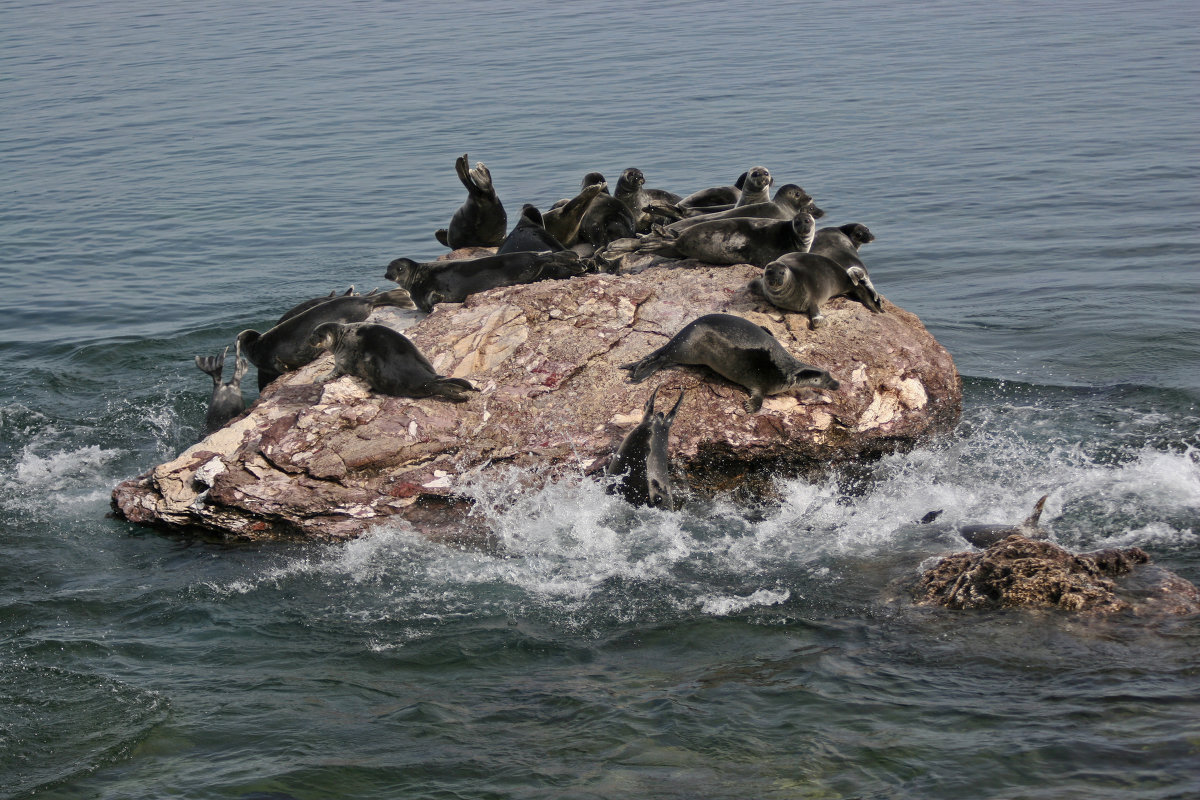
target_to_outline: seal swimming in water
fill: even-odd
[[[381,307],[413,308],[415,304],[405,289],[396,289],[388,292],[366,296],[350,295],[329,299],[287,319],[264,332],[248,329],[238,334],[236,342],[258,370],[258,385],[260,390],[284,373],[309,363],[321,353],[308,344],[309,335],[319,325],[326,322],[362,322],[375,309]]]
[[[656,387],[645,404],[643,417],[640,423],[625,436],[616,453],[606,468],[606,475],[621,477],[615,488],[629,503],[673,510],[675,505],[669,471],[668,440],[670,428],[679,409],[684,396],[682,391],[671,410],[665,414],[654,411],[655,399],[660,387]]]
[[[874,241],[875,237],[866,225],[859,223],[851,223],[842,226],[821,228],[817,232],[809,252],[829,257],[846,269],[856,266],[866,269],[858,254],[859,248],[864,244]]]
[[[750,396],[744,403],[745,411],[752,413],[760,410],[764,396],[804,387],[835,390],[840,385],[828,372],[796,360],[769,331],[741,317],[727,314],[710,314],[699,317],[684,327],[662,347],[643,358],[620,367],[629,372],[631,382],[638,383],[658,370],[673,365],[702,365],[746,389]]]
[[[455,166],[458,177],[468,191],[468,198],[452,217],[448,229],[439,229],[434,236],[442,244],[453,249],[474,246],[488,247],[499,245],[504,239],[507,232],[507,216],[494,188],[490,172],[482,162],[477,163],[474,169],[468,169],[468,154],[463,154],[456,162]]]
[[[670,223],[665,230],[682,231],[706,221],[734,218],[751,218],[785,220],[792,220],[798,213],[805,212],[818,219],[824,216],[824,211],[815,205],[811,196],[796,184],[785,184],[778,189],[773,199],[765,203],[738,206],[722,211],[690,217]]]
[[[406,289],[419,309],[428,313],[439,302],[461,302],[471,294],[498,287],[529,283],[550,279],[567,279],[587,272],[587,266],[573,250],[555,252],[518,252],[487,256],[471,259],[457,259],[445,261],[419,262],[406,258],[397,258],[388,265],[385,277]]]
[[[810,253],[791,252],[783,255],[766,265],[762,276],[751,281],[750,288],[760,293],[772,304],[782,309],[803,313],[809,316],[811,329],[816,329],[825,322],[820,312],[820,306],[832,297],[843,295],[853,297],[873,312],[881,313],[880,299],[864,268],[855,266],[847,270],[830,258]]]
[[[1031,539],[1048,539],[1048,532],[1039,526],[1039,519],[1049,495],[1044,495],[1036,502],[1030,515],[1018,525],[989,523],[961,526],[957,531],[966,541],[976,547],[987,548],[1012,535],[1021,535]]]
[[[517,223],[497,250],[497,255],[516,252],[562,251],[567,249],[564,245],[548,232],[544,225],[543,216],[535,206],[527,203],[522,206],[520,217]]]
[[[635,243],[632,249],[675,258],[693,258],[708,264],[734,264],[747,263],[762,267],[784,254],[791,252],[807,252],[815,232],[815,222],[811,214],[802,212],[790,220],[780,220],[749,218],[730,218],[707,221],[681,231],[665,230],[662,236],[647,236]]]
[[[246,359],[242,357],[239,343],[235,350],[235,369],[232,379],[226,383],[222,382],[223,365],[227,355],[228,347],[217,357],[195,357],[196,366],[212,378],[213,388],[205,420],[205,436],[222,428],[245,410],[245,405],[241,390],[240,383],[248,369],[249,365]]]
[[[464,402],[469,398],[464,392],[477,391],[468,380],[440,376],[422,353],[406,336],[385,325],[358,323],[349,324],[327,322],[315,327],[309,339],[309,346],[328,350],[334,354],[334,366],[330,372],[317,381],[323,383],[343,375],[350,375],[364,380],[372,391],[387,395],[418,398],[436,396],[456,402]]]
[[[549,234],[568,248],[576,244],[579,238],[579,229],[584,215],[594,198],[602,192],[607,190],[607,184],[602,180],[584,186],[578,195],[568,200],[561,201],[542,215],[544,227]]]

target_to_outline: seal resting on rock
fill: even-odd
[[[788,353],[769,331],[744,318],[728,314],[707,314],[689,323],[662,347],[638,361],[619,367],[629,372],[631,382],[639,383],[657,370],[674,365],[703,365],[729,380],[745,388],[750,395],[743,405],[748,413],[758,412],[765,396],[805,387],[835,390],[840,384],[826,371],[801,362]]]
[[[482,162],[478,162],[473,169],[468,169],[468,154],[464,154],[455,161],[456,173],[468,192],[468,197],[461,207],[453,214],[448,229],[439,229],[434,236],[442,244],[453,249],[476,246],[483,247],[499,246],[507,234],[507,219],[505,211],[494,189],[490,172]]]
[[[213,387],[209,405],[205,419],[205,435],[210,434],[220,429],[246,409],[240,386],[240,381],[248,370],[249,363],[241,355],[240,343],[235,348],[235,368],[233,376],[229,382],[222,383],[223,366],[228,350],[227,346],[218,357],[195,357],[196,366],[212,378]]]
[[[388,265],[385,277],[399,284],[407,290],[418,308],[429,313],[437,303],[462,301],[472,294],[497,287],[531,283],[542,280],[570,278],[587,272],[587,266],[574,251],[565,250],[556,252],[516,252],[470,259],[458,259],[447,261],[419,262],[406,258],[395,259]]]
[[[258,370],[258,386],[261,391],[273,380],[288,371],[301,367],[315,359],[321,352],[309,344],[309,336],[318,325],[328,322],[361,322],[375,309],[387,306],[402,308],[414,308],[413,300],[405,289],[396,289],[385,293],[366,296],[347,295],[327,300],[291,317],[262,333],[252,329],[245,330],[237,335],[237,343]]]
[[[735,205],[740,198],[745,181],[748,176],[748,172],[743,172],[736,180],[733,185],[706,188],[688,195],[676,204],[677,208],[684,210],[698,210],[707,211],[712,210],[716,207],[731,206]]]
[[[643,417],[640,423],[625,436],[618,450],[606,468],[606,475],[620,477],[614,487],[629,503],[673,510],[675,505],[669,471],[668,440],[670,428],[685,396],[682,391],[671,410],[665,414],[654,410],[655,399],[660,387],[656,387],[645,404]]]
[[[812,330],[820,327],[825,321],[819,310],[821,305],[836,296],[851,296],[873,312],[881,313],[880,298],[864,269],[860,266],[846,269],[827,257],[810,253],[793,252],[785,254],[765,266],[762,276],[753,280],[750,285],[751,290],[761,293],[771,304],[783,309],[808,314]]]
[[[818,230],[810,247],[809,252],[828,257],[847,269],[855,266],[866,268],[859,256],[859,248],[864,244],[874,241],[875,237],[866,225],[859,223],[852,223],[836,227],[825,227]]]
[[[395,396],[418,398],[425,397],[440,397],[456,402],[464,402],[469,398],[464,392],[477,391],[468,380],[440,376],[427,359],[408,338],[388,326],[362,323],[351,324],[325,323],[313,330],[309,343],[312,347],[330,350],[334,356],[334,365],[331,371],[317,382],[323,383],[346,374],[364,380],[373,392]]]
[[[815,222],[811,214],[801,213],[790,220],[731,218],[706,221],[682,231],[666,230],[662,236],[648,236],[633,244],[631,250],[676,258],[691,258],[710,264],[734,264],[747,263],[762,267],[786,253],[808,251],[815,232]],[[622,242],[604,255],[620,255]]]
[[[750,218],[784,220],[792,220],[798,213],[805,212],[818,219],[824,216],[824,211],[815,205],[811,196],[796,184],[785,184],[777,190],[774,199],[767,202],[738,206],[722,211],[690,217],[670,223],[666,226],[667,230],[682,231],[706,221],[733,218]]]
[[[527,203],[522,206],[520,217],[517,223],[497,250],[497,255],[518,252],[564,251],[568,248],[547,231],[543,221],[543,216],[535,206]]]
[[[640,233],[648,232],[652,224],[662,218],[652,210],[659,206],[672,206],[681,199],[679,195],[660,189],[648,189],[644,188],[645,180],[643,172],[639,169],[630,167],[623,171],[614,190],[614,196],[624,204],[635,219],[635,230]],[[669,218],[676,218],[679,212],[675,212]]]
[[[336,291],[332,291],[327,295],[310,299],[302,302],[287,311],[277,320],[276,324],[281,323],[320,304],[338,297]],[[339,296],[356,296],[355,288],[352,284],[348,290]],[[374,289],[367,295],[373,295],[378,291]]]
[[[571,247],[578,242],[581,222],[592,201],[608,187],[601,177],[599,181],[584,186],[578,195],[573,198],[559,202],[542,215],[543,223],[547,232],[566,247]]]

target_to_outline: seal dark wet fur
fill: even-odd
[[[284,373],[309,363],[321,353],[308,344],[311,333],[318,325],[328,322],[361,322],[374,310],[381,307],[414,308],[413,301],[405,289],[396,289],[388,292],[366,296],[350,295],[329,299],[285,320],[263,333],[250,329],[238,333],[237,342],[248,358],[257,367],[259,390],[264,389],[270,382]]]
[[[499,246],[507,234],[507,219],[505,211],[494,189],[490,172],[482,162],[477,163],[474,169],[468,169],[468,154],[464,154],[455,161],[456,174],[468,192],[468,198],[452,217],[448,229],[439,229],[435,234],[435,238],[444,245],[453,249],[473,246],[486,247]]]
[[[743,172],[737,179],[733,185],[706,188],[685,196],[675,205],[681,209],[688,209],[709,210],[714,207],[731,206],[735,205],[741,196],[741,191],[745,181],[748,176],[748,172]]]
[[[630,373],[631,382],[638,383],[660,369],[674,365],[704,365],[725,378],[747,389],[750,395],[743,407],[751,413],[760,410],[764,396],[804,387],[836,390],[840,385],[828,372],[796,360],[769,331],[744,318],[726,314],[707,314],[689,323],[662,347],[638,361],[620,366]]]
[[[418,308],[426,312],[432,311],[434,304],[445,302],[461,302],[472,294],[498,287],[531,283],[543,280],[569,278],[585,273],[588,268],[575,251],[565,250],[556,252],[518,252],[467,259],[427,262],[419,262],[406,258],[395,259],[388,266],[385,277],[399,284],[409,291]]]
[[[880,299],[863,267],[852,267],[848,270],[827,257],[810,253],[792,252],[781,256],[766,266],[762,276],[751,281],[751,289],[760,293],[772,304],[782,309],[804,313],[810,317],[810,327],[814,329],[823,324],[824,319],[820,312],[820,306],[833,297],[845,295],[855,298],[873,312],[881,313]]]
[[[542,215],[544,227],[557,240],[567,247],[575,245],[579,239],[579,229],[584,215],[595,197],[608,189],[602,178],[598,181],[585,186],[575,197],[557,204]]]
[[[276,322],[277,325],[315,306],[333,299],[339,296],[336,291],[331,291],[328,295],[310,299],[302,302],[285,312]],[[355,288],[352,284],[348,290],[340,296],[355,296]],[[374,294],[377,290],[373,290],[369,294]]]
[[[659,189],[645,189],[645,177],[641,170],[631,167],[623,171],[613,192],[614,196],[624,204],[634,218],[636,232],[643,233],[648,232],[654,223],[677,218],[677,212],[670,216],[664,217],[654,211],[656,207],[673,206],[681,199],[679,195]]]
[[[533,204],[523,204],[518,222],[497,250],[497,255],[516,252],[564,251],[568,248],[546,230],[543,220],[543,216]]]
[[[693,258],[709,264],[734,264],[747,263],[761,267],[788,252],[807,252],[815,232],[815,223],[811,214],[801,213],[790,220],[779,220],[748,218],[717,219],[701,223],[682,231],[666,230],[662,236],[645,236],[636,246],[636,250],[677,258]]]
[[[656,387],[645,404],[643,417],[640,423],[625,436],[618,450],[606,468],[606,474],[620,477],[614,488],[630,503],[673,510],[675,505],[669,467],[668,440],[670,428],[685,396],[682,391],[671,410],[665,414],[654,410],[655,399],[660,387]]]
[[[735,218],[750,218],[784,220],[791,220],[799,213],[809,213],[815,220],[824,216],[824,211],[816,206],[811,196],[796,184],[785,184],[778,189],[773,199],[765,203],[759,203],[734,207],[726,210],[690,217],[670,223],[666,226],[667,230],[682,231],[706,221]]]
[[[755,166],[750,169],[742,186],[741,195],[734,205],[739,206],[766,202],[770,202],[769,187],[773,184],[773,179],[768,168],[761,166]]]
[[[235,368],[233,376],[229,382],[222,383],[223,365],[227,355],[228,347],[217,357],[195,357],[196,366],[212,378],[213,388],[205,420],[205,436],[222,428],[246,409],[241,390],[240,382],[248,370],[249,364],[241,354],[240,343],[235,348]]]
[[[1021,535],[1031,539],[1046,539],[1050,534],[1038,524],[1048,496],[1044,495],[1035,504],[1030,516],[1017,525],[1005,524],[973,524],[960,527],[957,532],[969,543],[980,548],[987,548],[1012,535]]]
[[[334,368],[319,381],[325,382],[343,375],[351,375],[365,381],[373,392],[395,396],[419,398],[434,396],[460,403],[469,399],[466,392],[477,391],[468,380],[441,376],[413,343],[404,335],[385,325],[361,323],[347,324],[330,322],[320,325],[312,332],[309,343],[312,347],[325,349],[334,353]]]
[[[856,266],[866,268],[859,255],[859,248],[863,245],[874,241],[875,237],[866,225],[859,223],[851,223],[836,227],[826,227],[818,230],[809,251],[830,258],[845,268]]]

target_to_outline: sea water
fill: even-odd
[[[1040,612],[966,613],[914,608],[895,589],[932,557],[964,548],[954,524],[1020,520],[1048,493],[1043,522],[1064,547],[1142,546],[1161,565],[1200,582],[1200,400],[1198,38],[1191,3],[723,3],[158,3],[6,2],[0,10],[0,622],[0,798],[627,798],[1177,798],[1200,794],[1200,633],[1195,619],[1098,621]],[[487,163],[508,211],[573,195],[583,173],[640,167],[649,185],[683,193],[726,183],[757,163],[812,193],[832,223],[865,222],[878,237],[862,253],[882,294],[920,316],[964,374],[964,417],[954,434],[815,483],[780,480],[780,501],[750,508],[719,497],[673,513],[628,507],[582,478],[521,492],[520,475],[498,474],[467,489],[501,547],[489,554],[434,545],[399,523],[340,546],[285,542],[239,547],[150,531],[105,517],[112,486],[184,450],[199,437],[211,382],[192,364],[309,296],[381,286],[387,261],[443,253],[433,238],[465,196],[452,165],[462,152]]]

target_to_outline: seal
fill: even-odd
[[[594,198],[603,191],[607,191],[607,185],[602,179],[595,183],[584,186],[578,195],[568,200],[561,201],[542,215],[544,226],[547,232],[566,247],[574,246],[579,241],[579,229],[584,215]]]
[[[875,313],[881,313],[880,298],[863,267],[852,267],[848,270],[827,257],[810,253],[791,252],[783,255],[766,265],[762,276],[751,281],[750,289],[761,294],[772,304],[782,309],[803,313],[809,316],[811,329],[816,329],[825,322],[820,312],[820,306],[832,297],[841,296],[853,297]]]
[[[277,320],[276,324],[281,323],[320,304],[339,297],[334,290],[330,294],[316,298],[309,299],[295,306],[287,311]],[[356,295],[355,288],[352,284],[347,291],[340,296],[352,296]],[[377,290],[373,289],[368,295],[375,294]]]
[[[439,397],[456,402],[464,402],[469,398],[464,392],[477,391],[468,380],[440,376],[423,354],[406,336],[385,325],[361,323],[348,324],[328,322],[315,327],[308,342],[311,347],[328,350],[334,354],[334,365],[330,373],[317,380],[320,384],[344,375],[350,375],[364,380],[373,392],[394,396],[418,398]]]
[[[445,261],[419,262],[406,258],[398,258],[389,263],[385,277],[406,289],[420,310],[430,312],[438,302],[461,302],[472,294],[498,287],[530,283],[551,279],[564,279],[580,275],[587,271],[587,266],[573,250],[553,252],[517,252],[487,256],[471,259],[457,259]]]
[[[958,533],[971,545],[982,548],[990,547],[1011,535],[1021,535],[1031,539],[1046,539],[1049,535],[1047,531],[1039,526],[1039,520],[1049,495],[1044,495],[1036,502],[1030,516],[1017,525],[988,523],[967,525],[959,528]]]
[[[624,170],[619,178],[613,195],[625,205],[635,219],[635,230],[640,233],[649,232],[653,223],[667,219],[677,219],[678,213],[665,208],[666,215],[655,210],[664,207],[673,207],[681,199],[679,195],[660,189],[646,189],[644,173],[639,169],[631,167]]]
[[[727,186],[710,187],[693,193],[686,196],[675,205],[681,209],[689,209],[710,210],[716,206],[734,206],[740,198],[743,185],[749,173],[744,171],[737,179],[733,185]]]
[[[828,372],[796,360],[769,331],[741,317],[727,314],[707,314],[689,323],[663,346],[640,360],[619,367],[629,372],[631,382],[638,383],[658,370],[673,365],[704,365],[725,378],[745,388],[750,394],[743,407],[749,414],[760,410],[764,396],[800,388],[837,389],[840,385]]]
[[[815,205],[811,196],[797,184],[785,184],[778,189],[773,199],[767,202],[738,206],[721,211],[686,218],[672,222],[666,226],[667,230],[682,231],[703,222],[720,219],[747,218],[790,220],[802,212],[810,214],[815,220],[824,216],[824,211]]]
[[[222,428],[244,411],[245,405],[241,390],[240,382],[248,370],[249,364],[241,354],[240,343],[235,348],[235,369],[232,379],[226,383],[222,382],[223,365],[228,351],[227,346],[219,357],[195,357],[196,366],[212,378],[213,388],[206,416],[204,434],[208,435]]]
[[[507,230],[507,216],[494,188],[490,172],[482,162],[478,162],[474,169],[468,169],[468,155],[465,154],[456,160],[456,171],[460,180],[468,191],[468,198],[452,217],[448,229],[439,229],[434,236],[442,244],[453,249],[475,246],[484,247],[497,246],[504,240]]]
[[[543,216],[535,206],[527,203],[522,206],[520,216],[517,223],[497,250],[497,255],[518,252],[562,251],[567,249],[564,245],[548,232],[544,225]]]
[[[866,225],[859,223],[851,223],[842,226],[821,228],[817,232],[809,252],[828,257],[848,269],[856,266],[866,269],[858,254],[859,249],[862,245],[876,240],[874,236]]]
[[[636,220],[625,204],[610,194],[602,174],[597,172],[591,172],[584,176],[582,183],[584,188],[601,183],[604,187],[593,197],[581,217],[576,240],[572,246],[586,256],[604,249],[609,243],[618,239],[634,237],[636,228]],[[582,249],[580,245],[588,245]]]
[[[693,258],[708,264],[734,264],[747,263],[762,267],[786,253],[808,251],[815,231],[815,222],[811,214],[802,212],[790,220],[781,220],[746,218],[731,218],[706,221],[681,231],[666,230],[660,235],[645,236],[635,244],[634,250],[675,258]]]
[[[606,468],[606,475],[620,477],[612,489],[620,493],[629,503],[673,510],[675,505],[669,467],[668,444],[669,431],[685,395],[682,391],[671,410],[665,414],[654,410],[655,399],[660,387],[656,387],[645,404],[643,417],[640,423],[625,436],[618,450]]]
[[[272,381],[284,373],[308,364],[321,353],[307,343],[311,333],[318,325],[327,322],[362,322],[374,309],[382,307],[415,308],[414,304],[406,289],[396,289],[388,292],[366,296],[352,295],[337,297],[327,300],[285,320],[264,332],[248,329],[238,334],[236,341],[251,363],[257,367],[259,390],[263,389]]]
[[[740,206],[766,202],[770,201],[769,188],[773,184],[773,179],[768,169],[762,166],[755,166],[750,169],[743,184],[741,194],[734,206]]]

